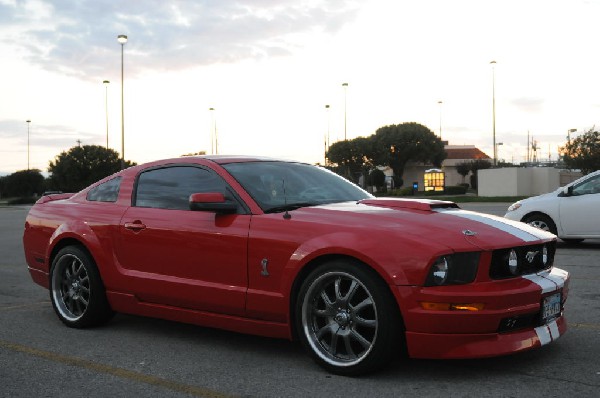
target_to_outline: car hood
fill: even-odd
[[[368,199],[357,202],[338,203],[300,209],[300,214],[312,213],[322,221],[336,221],[345,226],[361,225],[366,231],[386,231],[386,233],[397,233],[405,238],[408,234],[421,241],[435,242],[458,251],[473,249],[473,245],[483,250],[491,250],[499,248],[533,244],[555,239],[554,235],[522,223],[491,215],[463,210],[453,202],[421,199],[395,199]]]

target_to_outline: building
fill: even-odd
[[[447,158],[443,161],[441,169],[445,174],[445,182],[446,186],[455,186],[464,183],[469,183],[469,179],[470,173],[464,178],[457,172],[456,165],[460,163],[483,159],[491,161],[490,157],[473,145],[445,145],[445,150],[447,154]],[[403,187],[412,186],[413,182],[418,182],[419,190],[422,190],[424,178],[424,174],[426,170],[433,168],[433,165],[429,164],[418,163],[410,162],[405,168],[403,176],[404,183]],[[391,170],[383,170],[387,175],[391,175]]]

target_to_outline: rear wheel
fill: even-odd
[[[389,362],[398,352],[397,348],[403,340],[399,311],[388,287],[375,272],[357,263],[336,261],[321,266],[313,271],[304,282],[300,290],[295,311],[298,334],[305,348],[319,365],[333,373],[344,375],[354,375],[366,373],[377,369]]]
[[[109,305],[105,293],[105,289],[94,261],[88,253],[79,246],[69,246],[60,250],[54,259],[50,272],[50,297],[54,309],[60,320],[69,327],[81,328],[99,325],[104,323],[111,319],[114,314]]]
[[[540,213],[532,214],[524,218],[523,222],[545,231],[550,232],[556,235],[557,233],[557,228],[555,224],[551,218],[545,215]]]

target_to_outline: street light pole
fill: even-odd
[[[493,121],[492,119],[493,125],[493,165],[496,166],[497,164],[497,157],[496,134],[496,122],[495,99],[495,67],[496,61],[491,61],[490,63],[492,66],[492,115]]]
[[[498,147],[503,145],[503,142],[499,142],[495,144],[496,146],[496,155],[498,155],[499,151],[498,152]]]
[[[106,149],[110,148],[109,147],[109,134],[108,113],[108,94],[107,89],[108,91],[109,80],[104,80],[103,83],[105,87],[105,106],[106,126]]]
[[[26,120],[27,126],[27,150],[27,170],[31,169],[30,168],[30,126],[31,120]]]
[[[324,141],[324,165],[327,165],[327,153],[329,146],[330,127],[329,118],[329,113],[330,105],[325,105],[327,122],[327,129]]]
[[[218,151],[216,143],[217,142],[216,137],[216,122],[214,113],[215,109],[215,108],[211,107],[209,109],[211,116],[210,136],[211,144],[211,154],[218,154]]]
[[[117,39],[121,46],[121,109],[121,122],[122,126],[121,143],[121,169],[123,170],[125,167],[125,155],[124,132],[124,44],[128,42],[128,37],[125,35],[118,35]]]
[[[344,83],[343,82],[342,87],[344,87],[344,140],[347,140],[347,91],[348,83]]]
[[[442,103],[444,103],[440,100],[438,101],[439,107],[439,124],[440,140],[442,140]]]

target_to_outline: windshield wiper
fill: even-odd
[[[274,213],[286,211],[295,210],[304,207],[316,206],[322,203],[306,202],[299,202],[297,203],[286,204],[284,205],[271,207],[266,209],[264,213]]]

